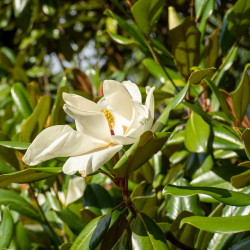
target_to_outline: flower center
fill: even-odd
[[[100,111],[104,114],[104,115],[108,122],[110,131],[112,131],[114,129],[115,125],[115,121],[114,117],[110,111],[107,109],[105,108]]]

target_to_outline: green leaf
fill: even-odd
[[[132,237],[133,249],[138,250],[147,250],[152,249],[157,250],[162,249],[169,249],[164,235],[163,233],[158,226],[151,218],[144,214],[139,212],[137,215],[133,228],[132,233]]]
[[[242,166],[250,168],[250,161],[246,161],[248,162],[243,162],[238,165],[238,166]]]
[[[105,234],[109,227],[111,220],[111,213],[108,214],[102,217],[98,220],[98,223],[93,233],[89,243],[89,248],[92,249],[96,249],[96,248],[99,244],[103,238]]]
[[[39,101],[34,111],[30,117],[22,124],[21,129],[21,137],[22,141],[28,142],[33,141],[36,136],[43,130],[45,124],[50,111],[50,97],[48,96],[42,96]]]
[[[13,1],[13,5],[14,13],[15,17],[17,17],[21,16],[29,2],[29,0],[15,0]]]
[[[15,104],[17,108],[23,117],[24,118],[25,118],[29,117],[32,113],[33,112],[31,106],[28,95],[27,91],[21,83],[16,83],[12,86],[11,90],[11,94]]]
[[[151,218],[156,218],[158,208],[157,203],[157,199],[155,195],[151,196],[144,196],[134,197],[132,200],[132,201],[136,207],[138,211],[142,212],[149,216]]]
[[[149,35],[151,30],[157,22],[162,10],[164,3],[165,5],[165,0],[139,0],[133,5],[132,9],[132,13],[135,19],[138,26],[147,36]]]
[[[247,64],[245,67],[241,81],[238,86],[236,90],[231,94],[233,106],[234,111],[239,123],[240,125],[246,112],[250,99],[250,81],[249,76],[247,70],[250,66],[250,64]]]
[[[20,220],[17,224],[16,229],[16,240],[18,247],[18,249],[23,250],[31,249],[31,243],[27,233],[27,231],[23,225],[23,224]]]
[[[109,35],[112,40],[121,45],[129,45],[134,44],[134,41],[130,39],[119,35],[115,33],[109,32],[108,33]]]
[[[38,181],[44,179],[49,178],[49,177],[61,172],[62,171],[62,167],[46,167],[42,168],[28,168],[24,170],[8,174],[4,174],[0,175],[0,187],[7,187],[9,184],[14,183],[26,183]]]
[[[23,142],[9,141],[0,141],[0,145],[4,147],[13,149],[18,150],[27,150],[27,149],[30,145],[32,143],[27,142]]]
[[[124,154],[114,167],[114,171],[120,176],[125,177],[125,176],[129,176],[132,171],[134,171],[139,168],[145,163],[156,153],[160,150],[165,143],[169,136],[169,133],[163,132],[156,133],[156,134],[151,131],[146,131],[146,132],[142,134],[138,141],[131,146]]]
[[[60,86],[57,92],[57,96],[52,108],[51,116],[50,120],[50,124],[51,126],[56,125],[63,125],[65,124],[65,120],[66,114],[63,109],[64,101],[62,97],[62,96],[64,92],[68,93],[69,91],[68,86]]]
[[[250,128],[246,128],[242,134],[241,137],[244,143],[244,145],[245,151],[249,160],[250,160]]]
[[[101,186],[97,184],[90,184],[88,185],[87,185],[85,190],[84,193],[83,202],[84,206],[90,209],[91,211],[91,208],[97,209],[101,209],[102,213],[105,214],[109,213],[112,209],[114,206],[113,200],[107,190],[105,189]]]
[[[97,226],[98,222],[101,217],[97,217],[88,224],[82,231],[76,239],[73,244],[71,248],[69,249],[74,250],[83,250],[90,249],[89,247],[89,243],[93,234],[94,231]]]
[[[246,187],[250,185],[250,170],[248,170],[240,174],[233,176],[232,175],[231,181],[232,185],[236,188],[242,188]]]
[[[12,210],[14,210],[28,217],[38,221],[41,222],[41,220],[40,216],[38,212],[33,206],[17,193],[13,191],[10,190],[0,189],[0,204],[10,206],[8,207]]]
[[[59,211],[56,211],[56,213],[61,220],[68,226],[75,235],[79,235],[79,234],[83,229],[86,225],[77,215],[68,208],[67,207]]]
[[[207,69],[203,69],[199,70],[201,69],[196,70],[190,75],[189,80],[190,84],[198,84],[207,76],[211,75],[211,73],[216,69],[214,68],[205,68]]]
[[[157,119],[152,128],[152,131],[157,132],[161,131],[166,125],[168,121],[169,115],[171,110],[177,107],[182,101],[185,97],[190,85],[188,82],[183,89],[179,92],[167,106],[161,114],[159,118]]]
[[[185,150],[179,150],[181,151],[177,151],[172,154],[169,158],[170,163],[172,164],[176,164],[180,162],[186,158],[189,154],[189,152]]]
[[[181,226],[186,223],[190,224],[200,229],[213,233],[223,233],[228,234],[237,233],[250,230],[250,215],[246,215],[248,216],[243,216],[221,217],[209,217],[193,216],[182,219]]]
[[[187,76],[190,75],[190,68],[199,64],[200,58],[199,54],[200,52],[200,33],[198,29],[196,27],[195,23],[192,19],[188,18],[186,18],[183,23],[178,26],[175,28],[169,31],[169,35],[171,39],[173,42],[173,47],[172,52],[177,62],[178,71]]]
[[[182,18],[178,16],[178,14],[173,6],[169,6],[168,9],[168,24],[169,30],[171,30],[175,28],[180,25],[183,21],[183,19]]]
[[[13,234],[13,230],[14,224],[13,219],[8,207],[5,207],[3,211],[3,214],[1,219],[0,232],[0,249],[4,249],[8,248],[9,245],[11,241]]]
[[[192,152],[198,152],[196,153],[206,152],[207,150],[208,141],[210,133],[210,126],[197,114],[193,112],[192,112],[188,121],[186,125],[185,132],[185,140],[184,142],[187,149]]]
[[[249,15],[250,9],[250,2],[247,0],[238,0],[228,15],[228,27],[229,31],[235,35],[237,37],[239,37],[245,34],[245,33],[248,29],[250,25]]]
[[[164,188],[164,194],[170,194],[176,196],[190,196],[198,194],[204,194],[212,197],[217,200],[226,204],[232,205],[235,206],[243,206],[250,205],[250,195],[225,189],[218,188],[212,187],[191,187],[179,186],[169,185]]]

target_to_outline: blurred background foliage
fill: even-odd
[[[0,0],[0,141],[4,141],[0,147],[0,203],[2,207],[2,221],[0,227],[0,244],[1,248],[23,249],[68,249],[88,222],[93,222],[87,230],[95,229],[97,221],[91,220],[108,212],[123,199],[120,190],[110,184],[109,180],[100,174],[86,178],[87,187],[82,201],[66,201],[71,178],[60,174],[64,159],[54,160],[41,164],[36,168],[30,168],[22,164],[21,156],[29,144],[45,127],[73,122],[63,111],[62,92],[76,93],[92,100],[98,100],[102,94],[102,83],[104,79],[130,80],[138,85],[144,97],[146,85],[155,86],[156,117],[163,121],[160,127],[156,123],[154,130],[171,132],[171,136],[161,150],[151,158],[140,168],[129,175],[129,189],[136,207],[156,222],[163,232],[168,232],[187,247],[200,249],[245,249],[250,246],[249,217],[237,223],[243,227],[228,229],[226,223],[219,233],[216,229],[223,222],[205,222],[205,227],[190,220],[179,230],[179,226],[182,220],[191,216],[219,217],[242,216],[249,214],[249,198],[235,199],[231,202],[205,196],[207,190],[199,191],[204,196],[177,197],[180,193],[166,188],[166,192],[177,196],[163,195],[162,190],[168,184],[198,187],[214,187],[238,191],[242,194],[249,192],[250,138],[249,107],[250,93],[248,68],[250,60],[250,0],[208,0],[129,0],[125,1],[109,0],[68,1],[64,0]],[[132,247],[129,238],[125,233],[125,240],[120,239],[121,231],[111,243],[102,235],[94,242],[102,249]],[[127,219],[120,216],[122,228],[125,232]],[[207,72],[201,71],[191,79],[192,71],[208,68]],[[75,189],[83,191],[84,183],[77,183]],[[80,234],[77,239],[83,242],[91,241]],[[170,249],[179,249],[176,245],[167,240]],[[112,172],[112,162],[104,167]],[[116,223],[112,226],[106,235],[111,235]],[[112,223],[119,217],[112,212]],[[141,220],[156,225],[142,216]],[[8,233],[2,234],[4,228],[9,228]],[[141,240],[135,237],[132,242]],[[78,247],[74,242],[72,249]],[[19,185],[15,183],[30,183]]]

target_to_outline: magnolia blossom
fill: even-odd
[[[47,128],[38,135],[27,150],[22,161],[29,165],[36,165],[44,161],[57,157],[69,157],[63,167],[63,172],[71,175],[78,171],[83,177],[96,171],[105,163],[111,159],[114,155],[122,149],[123,145],[132,144],[145,131],[150,129],[153,123],[154,111],[154,99],[153,94],[154,88],[146,87],[147,95],[145,105],[142,102],[141,94],[137,85],[129,81],[125,81],[121,83],[113,80],[105,80],[103,86],[104,97],[97,103],[94,102],[75,94],[63,93],[63,98],[65,102],[64,109],[67,114],[75,120],[76,126],[76,130],[72,129],[69,125],[58,125]]]

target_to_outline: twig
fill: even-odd
[[[103,170],[101,169],[99,169],[99,172],[105,175],[111,179],[115,184],[116,182],[115,178]]]

